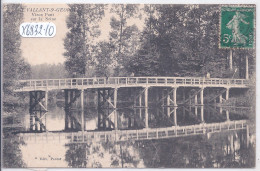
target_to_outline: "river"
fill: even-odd
[[[108,114],[108,119],[114,122],[117,118],[117,130],[139,129],[143,129],[148,126],[150,128],[161,128],[179,126],[198,125],[204,123],[219,123],[237,120],[248,120],[249,129],[223,131],[198,135],[194,135],[162,139],[155,139],[134,141],[110,142],[112,141],[100,142],[72,143],[50,141],[42,143],[34,143],[19,138],[19,134],[6,135],[4,139],[4,153],[6,165],[16,167],[71,167],[75,168],[86,167],[124,167],[147,168],[210,168],[255,167],[255,139],[254,128],[254,124],[250,124],[250,120],[248,113],[253,112],[234,108],[224,108],[215,106],[206,105],[202,106],[179,106],[178,108],[170,107],[155,107],[147,109],[148,115],[148,122],[146,122],[145,114],[146,112],[144,108],[130,108],[122,107],[116,110],[106,110],[102,112]],[[65,124],[66,118],[64,110],[63,102],[59,102],[54,105],[50,106],[48,112],[42,120],[49,132],[61,132],[68,131]],[[99,131],[97,130],[109,131],[113,129],[114,123],[101,126],[98,123],[98,110],[93,106],[84,111],[84,131]],[[4,129],[12,132],[30,131],[30,116],[27,108],[16,118],[10,118],[4,122],[14,123],[14,120],[19,120],[20,128],[12,127]]]

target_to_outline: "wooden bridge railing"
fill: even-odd
[[[167,128],[152,128],[137,130],[117,130],[109,131],[87,132],[63,132],[31,133],[20,133],[18,136],[27,142],[34,143],[46,143],[44,142],[59,143],[63,142],[66,143],[82,143],[92,141],[100,142],[113,141],[125,141],[132,140],[136,141],[140,140],[157,139],[161,139],[179,137],[186,136],[199,135],[209,133],[213,133],[231,130],[237,130],[246,129],[247,125],[247,120],[239,120],[237,121],[231,121],[219,123],[208,123],[196,125],[165,127]]]
[[[31,89],[35,90],[45,88],[57,89],[70,88],[91,87],[114,86],[118,85],[119,86],[123,86],[146,85],[172,85],[189,86],[196,85],[201,86],[199,85],[214,86],[236,86],[245,87],[249,85],[249,81],[245,79],[237,79],[217,78],[213,78],[191,77],[112,77],[108,78],[100,77],[98,78],[76,78],[54,79],[50,79],[28,80],[24,80],[18,81],[21,83],[19,91],[26,91],[26,89]]]

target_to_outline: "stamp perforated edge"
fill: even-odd
[[[220,4],[219,11],[219,28],[218,45],[219,49],[236,49],[251,50],[255,50],[256,48],[256,4],[222,4],[221,6]],[[221,17],[221,8],[223,7],[249,7],[254,8],[254,20],[253,18],[254,24],[254,40],[253,44],[254,43],[252,48],[244,47],[221,47],[221,19],[222,15]]]

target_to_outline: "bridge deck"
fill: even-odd
[[[182,87],[211,87],[242,88],[247,88],[249,85],[249,81],[245,79],[236,79],[214,78],[190,77],[114,77],[106,78],[101,77],[97,78],[77,78],[55,79],[50,79],[28,80],[24,80],[18,81],[21,83],[19,88],[15,90],[16,92],[31,91],[42,91],[64,89],[78,89],[99,88],[109,88],[132,87]]]
[[[227,130],[235,130],[246,129],[247,124],[245,120],[240,120],[238,121],[228,121],[220,123],[215,123],[205,124],[207,123],[197,125],[169,127],[167,128],[151,128],[139,130],[116,130],[110,131],[88,132],[70,132],[68,133],[64,132],[60,132],[30,133],[20,133],[19,137],[26,141],[28,143],[44,143],[48,142],[55,143],[83,143],[93,141],[97,142],[116,141],[120,142],[121,141],[133,140],[136,141],[140,140],[159,139],[171,138],[178,137],[196,135],[226,131]]]

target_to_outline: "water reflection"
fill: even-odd
[[[135,107],[127,102],[118,105],[117,110],[108,106],[101,109],[96,107],[95,100],[89,104],[85,104],[86,107],[83,113],[75,108],[70,109],[70,112],[65,113],[64,102],[58,102],[56,106],[49,106],[49,111],[42,121],[45,125],[49,133],[24,133],[33,135],[28,139],[18,136],[22,134],[13,135],[9,140],[6,136],[4,146],[6,161],[15,161],[15,163],[8,163],[13,167],[71,167],[75,168],[96,167],[126,167],[149,168],[167,167],[171,168],[176,167],[180,168],[201,167],[254,167],[255,163],[255,144],[251,142],[248,132],[243,125],[238,130],[232,125],[233,131],[226,129],[211,132],[202,130],[198,135],[193,134],[190,137],[187,132],[183,132],[182,137],[169,138],[164,135],[155,135],[158,139],[153,138],[148,140],[148,133],[144,133],[146,137],[141,140],[135,140],[130,138],[120,141],[120,138],[111,141],[105,137],[103,142],[94,138],[90,140],[83,136],[75,138],[87,140],[85,141],[72,141],[68,139],[70,133],[93,133],[93,136],[100,131],[114,133],[116,138],[117,133],[121,131],[120,137],[127,130],[135,131],[139,130],[174,129],[191,126],[191,125],[200,127],[212,123],[229,123],[236,121],[248,119],[246,113],[232,109],[214,106],[185,105],[176,107],[168,106],[163,106],[149,103],[150,108],[144,108],[141,103]],[[30,118],[27,110],[25,115],[21,115],[21,124],[24,128],[20,131],[28,132],[30,129]],[[10,145],[5,142],[12,142]],[[69,137],[72,139],[76,137]]]
[[[136,167],[140,168],[144,167],[143,162],[143,161],[139,156],[139,152],[135,143],[127,141],[128,142],[120,143],[113,143],[109,142],[101,143],[77,144],[70,144],[66,145],[67,149],[65,160],[68,162],[68,166],[76,168],[79,167],[89,167],[93,168],[102,167]]]
[[[250,144],[247,147],[247,138],[245,129],[239,131],[232,131],[203,135],[183,137],[169,139],[153,140],[135,141],[113,142],[109,141],[105,142],[71,143],[57,144],[51,141],[43,144],[29,144],[21,147],[22,151],[23,159],[29,167],[37,167],[41,166],[46,167],[72,167],[76,168],[93,167],[136,167],[140,168],[175,167],[185,168],[196,167],[253,167],[255,162],[254,159],[254,146]],[[41,149],[40,157],[37,150]]]
[[[218,123],[228,121],[248,119],[245,114],[239,114],[234,111],[230,111],[221,107],[203,106],[181,106],[179,107],[166,107],[148,108],[150,109],[142,108],[134,108],[104,109],[102,113],[98,113],[97,108],[89,108],[84,111],[84,117],[82,121],[81,115],[77,112],[71,114],[71,116],[66,116],[63,108],[59,108],[57,107],[50,111],[46,117],[47,118],[42,121],[46,123],[46,127],[48,131],[80,131],[82,122],[83,120],[84,129],[85,131],[106,130],[112,130],[116,129],[120,130],[131,129],[156,128],[177,126],[194,125],[204,123]],[[27,119],[25,124],[28,131],[29,120]]]
[[[134,167],[141,168],[176,167],[180,168],[201,167],[253,167],[255,163],[254,159],[255,151],[255,145],[249,142],[249,138],[246,129],[232,131],[226,131],[222,132],[164,139],[150,140],[142,140],[136,141],[132,140],[124,141],[86,141],[83,143],[73,143],[65,139],[63,141],[55,139],[55,132],[52,136],[48,137],[48,141],[38,138],[36,143],[28,139],[24,139],[25,143],[20,143],[19,146],[21,157],[27,167],[71,167],[75,168],[96,167]],[[90,108],[84,111],[84,131],[98,131],[102,130],[106,131],[117,130],[140,130],[148,128],[163,128],[179,126],[198,125],[210,123],[222,123],[235,120],[248,119],[245,115],[236,113],[223,108],[211,106],[180,106],[178,107],[158,107],[146,109],[144,108],[121,108],[116,110],[112,109],[103,109],[103,115],[104,121],[99,122],[100,118],[97,108]],[[47,130],[51,131],[68,132],[80,131],[81,127],[81,115],[77,113],[74,117],[74,122],[80,125],[72,129],[67,129],[72,125],[67,125],[64,109],[59,107],[55,107],[46,115]],[[36,137],[43,133],[35,133]],[[41,153],[37,152],[41,148]],[[24,124],[29,126],[29,123]]]
[[[251,167],[254,162],[254,153],[251,146],[247,148],[246,144],[245,131],[235,131],[237,132],[216,133],[209,137],[205,136],[187,137],[180,138],[176,139],[166,140],[149,141],[141,142],[142,146],[141,151],[142,157],[146,166],[155,167],[197,167],[201,168],[208,167]]]

